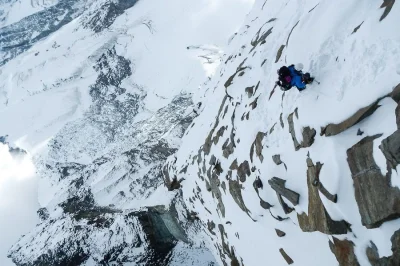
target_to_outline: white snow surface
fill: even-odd
[[[12,160],[2,161],[0,191],[6,191],[1,198],[2,206],[1,234],[4,238],[1,243],[0,264],[7,265],[12,262],[5,257],[10,247],[23,234],[27,234],[13,247],[21,252],[18,260],[32,261],[48,249],[54,249],[63,241],[74,241],[69,234],[62,235],[60,227],[73,228],[74,224],[70,217],[64,214],[58,204],[64,201],[71,192],[68,187],[71,179],[59,180],[59,173],[50,171],[45,168],[72,163],[81,166],[93,163],[97,158],[113,161],[98,168],[99,172],[92,176],[89,183],[97,204],[107,206],[111,204],[121,209],[138,210],[143,207],[163,204],[168,206],[174,194],[167,191],[160,180],[142,186],[139,177],[156,170],[156,166],[140,160],[136,162],[139,170],[134,178],[120,175],[131,166],[126,158],[119,158],[116,153],[163,141],[173,148],[179,147],[182,127],[179,123],[179,119],[192,113],[188,106],[189,93],[212,74],[219,62],[228,39],[241,25],[253,2],[249,0],[185,1],[181,0],[163,1],[146,0],[137,2],[133,7],[118,15],[112,25],[98,33],[85,26],[103,6],[115,1],[87,1],[84,13],[57,31],[35,43],[32,47],[0,67],[0,136],[8,135],[9,145],[20,147],[27,151],[40,178],[22,179],[23,171],[15,171],[8,176],[5,171],[15,165]],[[137,110],[132,110],[133,124],[126,124],[117,129],[116,138],[111,144],[104,132],[107,128],[100,128],[88,123],[93,105],[90,88],[99,76],[94,67],[100,58],[112,48],[120,56],[130,61],[131,75],[123,80],[121,86],[134,95],[138,95]],[[55,5],[60,1],[13,1],[1,0],[0,5],[0,27],[11,25],[26,17]],[[178,265],[182,256],[204,263],[214,260],[207,249],[195,246],[190,248],[179,246],[173,262]],[[47,207],[50,217],[57,220],[57,224],[46,228],[44,222],[33,229],[34,223],[39,222],[34,213],[40,207]],[[93,256],[85,263],[90,265],[101,252],[106,252],[98,238],[103,232],[94,232],[92,238]],[[185,105],[168,107],[180,94]],[[19,230],[14,232],[9,229],[14,219],[18,219]],[[62,142],[62,148],[58,150],[53,149],[55,139]],[[104,121],[113,124],[114,117],[108,118],[104,112]],[[119,235],[113,245],[124,241],[124,235]],[[119,192],[133,194],[132,198],[122,197]],[[16,210],[24,211],[27,219],[22,218]],[[21,195],[25,190],[28,204],[24,204],[24,199]],[[72,172],[70,178],[77,178],[80,173]],[[120,94],[117,99],[123,102],[126,96]],[[46,239],[49,235],[56,236],[49,243]],[[111,69],[117,67],[117,62],[111,62]],[[99,16],[105,18],[110,14],[104,13]],[[128,186],[133,182],[139,183],[132,187]],[[201,250],[203,256],[197,254],[196,250]],[[130,135],[134,130],[135,138]]]
[[[367,106],[388,93],[399,83],[400,39],[395,25],[399,25],[400,6],[395,4],[386,18],[380,22],[383,11],[376,2],[362,1],[296,1],[262,0],[256,1],[244,24],[232,41],[215,76],[197,91],[194,102],[202,101],[202,112],[183,138],[181,147],[175,156],[177,160],[175,164],[177,179],[185,178],[182,184],[184,197],[189,208],[197,213],[205,225],[209,221],[224,225],[226,234],[225,240],[245,265],[287,265],[278,250],[282,247],[297,265],[337,265],[336,258],[330,250],[328,242],[331,237],[318,232],[304,233],[299,229],[296,213],[308,212],[308,192],[306,178],[306,160],[308,152],[312,161],[324,163],[319,179],[332,194],[337,193],[339,199],[336,205],[321,196],[327,210],[334,220],[345,220],[350,223],[353,232],[337,237],[341,239],[347,238],[355,243],[355,252],[360,265],[370,265],[364,250],[372,240],[377,246],[381,257],[392,255],[390,238],[400,227],[400,220],[387,222],[377,229],[366,229],[362,224],[354,194],[353,182],[346,158],[346,151],[365,136],[384,134],[374,141],[374,157],[382,172],[386,175],[386,160],[378,147],[381,141],[396,131],[395,102],[388,97],[380,101],[381,107],[371,116],[337,136],[330,137],[320,136],[320,129],[330,123],[339,123],[354,114],[358,109]],[[287,221],[277,222],[261,207],[252,183],[258,176],[264,185],[260,192],[261,198],[275,206],[271,210],[275,216],[287,217],[280,207],[275,192],[268,184],[268,180],[275,176],[287,180],[286,186],[300,194],[300,203]],[[269,99],[277,78],[276,70],[283,65],[300,63],[304,63],[304,70],[312,73],[320,84],[315,83],[302,92],[292,89],[284,94],[277,88]],[[226,177],[232,163],[237,158],[238,165],[246,160],[256,169],[245,182],[240,182],[244,202],[249,211],[249,215],[240,209],[230,194]],[[223,171],[220,175],[220,182],[226,181],[226,190],[220,188],[222,201],[225,207],[225,218],[217,208],[218,201],[207,189],[207,184],[198,177],[207,175],[201,170],[203,164],[208,168],[212,154],[219,161]],[[302,141],[301,130],[308,125],[317,131],[315,142],[311,147],[295,151],[286,118],[298,108],[298,118],[294,119],[297,140]],[[253,164],[249,160],[250,148],[258,132],[268,132],[263,141],[263,163],[254,153]],[[200,152],[209,133],[217,123],[213,136],[223,125],[227,128],[218,143],[212,143],[209,155]],[[232,130],[234,134],[235,146],[233,154],[227,158],[223,156],[222,147]],[[254,49],[250,43],[260,30],[260,36],[272,27],[272,32],[266,39],[265,44],[260,44]],[[239,67],[246,68],[243,75],[236,75],[227,90],[224,85]],[[275,165],[271,158],[278,153],[287,167]],[[244,88],[256,86],[259,81],[259,87],[253,96],[249,97]],[[211,246],[223,241],[216,228],[216,235],[212,237]],[[281,45],[286,45],[279,60],[275,63],[277,53]],[[392,186],[399,186],[398,177],[395,172],[392,178]],[[275,228],[286,232],[286,236],[280,239],[276,234]],[[223,104],[226,92],[233,98]],[[257,107],[253,110],[249,104],[257,100]],[[188,165],[187,172],[179,174],[179,170]],[[357,136],[358,127],[364,132],[364,136]],[[201,197],[195,197],[198,189],[202,190]],[[279,124],[282,113],[284,128]],[[352,34],[353,30],[363,23],[357,32]],[[199,166],[196,162],[198,156],[202,156]],[[215,250],[217,258],[221,256],[221,251]],[[231,179],[236,180],[236,170]]]
[[[31,170],[36,167],[43,174],[47,165],[53,167],[59,163],[73,163],[87,165],[104,156],[108,161],[94,170],[88,182],[97,204],[132,211],[142,207],[169,203],[176,194],[168,191],[159,181],[152,187],[139,185],[132,191],[128,185],[152,169],[153,164],[139,160],[137,176],[125,180],[123,173],[131,166],[127,159],[118,157],[118,152],[165,140],[170,146],[179,149],[168,161],[174,161],[177,179],[185,178],[182,184],[183,198],[190,211],[194,211],[204,227],[202,232],[190,229],[187,233],[193,245],[179,242],[171,257],[171,265],[210,265],[212,252],[218,264],[223,265],[221,250],[216,247],[225,241],[243,265],[287,265],[278,250],[282,247],[297,265],[338,265],[328,243],[331,237],[318,232],[305,233],[299,228],[296,213],[307,212],[306,160],[308,152],[314,163],[323,162],[320,178],[326,188],[339,199],[335,205],[321,197],[328,212],[334,220],[345,220],[350,223],[353,233],[336,237],[353,241],[357,258],[361,265],[370,265],[364,251],[372,240],[383,257],[392,255],[390,238],[400,226],[400,220],[386,222],[378,229],[367,229],[362,225],[354,194],[353,184],[346,158],[346,151],[365,136],[383,133],[382,137],[374,141],[374,158],[385,175],[386,161],[378,147],[381,141],[396,130],[395,103],[390,97],[381,100],[379,109],[371,116],[337,136],[329,137],[319,136],[321,126],[342,121],[362,107],[391,92],[400,80],[400,36],[398,32],[400,7],[397,2],[383,22],[378,21],[383,12],[378,2],[350,0],[254,0],[142,0],[119,16],[109,28],[97,34],[82,25],[98,7],[95,0],[82,15],[0,67],[0,136],[8,134],[9,143],[29,152],[21,167]],[[38,188],[34,174],[16,170],[22,165],[13,162],[0,142],[0,154],[8,159],[0,164],[0,205],[8,220],[0,220],[0,235],[10,237],[1,242],[0,265],[11,263],[5,256],[12,243],[32,228],[13,248],[21,248],[24,260],[33,260],[45,250],[73,237],[72,228],[77,225],[57,207],[70,194],[69,179],[60,180],[57,172],[39,177]],[[110,142],[102,130],[87,123],[93,102],[88,92],[99,75],[93,67],[103,54],[114,47],[117,55],[129,60],[133,74],[123,80],[121,85],[130,93],[140,95],[140,102],[132,123],[116,129],[117,140]],[[212,154],[220,161],[227,188],[220,195],[225,207],[225,218],[217,209],[218,200],[208,192],[206,183],[198,177],[199,165],[194,162],[217,118],[219,122],[215,132],[223,126],[227,128],[217,144],[212,144],[209,156],[202,154],[201,165],[208,164]],[[300,194],[300,202],[288,220],[277,222],[261,205],[252,183],[258,176],[264,184],[259,196],[274,206],[271,210],[274,215],[286,216],[280,207],[275,192],[268,186],[268,180],[275,176],[287,180],[286,186]],[[276,71],[281,65],[302,63],[305,71],[311,72],[321,84],[314,83],[301,93],[294,89],[283,94],[277,87],[270,98],[276,79]],[[3,11],[0,15],[0,27],[12,24],[29,15],[54,5],[59,1],[0,1]],[[226,175],[235,158],[239,164],[246,160],[257,169],[243,183],[241,192],[249,214],[242,211],[231,196]],[[177,96],[193,94],[193,103],[202,102],[201,111],[181,140],[175,116],[182,117],[192,112],[185,106],[172,110],[168,108]],[[294,121],[297,138],[301,143],[301,128],[309,126],[317,130],[316,142],[310,147],[295,152],[286,117],[297,108],[298,116]],[[111,233],[90,227],[90,249],[94,254],[84,265],[96,265],[100,253],[109,249],[105,239]],[[48,230],[55,238],[48,241],[35,236],[46,229],[42,223],[33,228],[37,220],[32,215],[38,207],[48,207],[51,218],[57,220]],[[263,143],[263,163],[256,155],[250,163],[250,148],[258,132],[269,132]],[[121,234],[112,239],[117,244],[136,236],[120,215],[113,226],[122,227]],[[222,146],[232,130],[235,135],[235,151],[226,159],[222,153]],[[259,30],[261,35],[269,30],[273,31],[264,42],[253,47],[251,43]],[[245,68],[243,76],[236,75],[227,90],[224,85],[242,63]],[[212,234],[206,229],[210,221],[224,226],[225,234],[220,234],[217,226]],[[22,231],[5,235],[16,216]],[[25,219],[11,212],[22,205],[30,219]],[[275,165],[270,157],[278,153],[287,167]],[[59,151],[50,150],[55,139],[64,141]],[[249,98],[244,88],[258,85],[258,90]],[[398,175],[394,173],[391,185],[399,187]],[[277,52],[285,44],[281,58],[275,63]],[[287,234],[280,239],[275,232],[276,227]],[[21,200],[21,194],[27,190],[27,203]],[[221,106],[227,92],[232,98]],[[250,105],[256,98],[258,103],[254,111]],[[135,196],[122,197],[120,191]],[[353,29],[362,23],[361,27],[352,35]],[[365,133],[357,137],[358,127]],[[284,128],[279,124],[282,113]],[[62,225],[70,231],[63,233]],[[35,247],[31,254],[27,247]],[[179,171],[187,166],[186,173]],[[236,170],[231,177],[236,180]]]

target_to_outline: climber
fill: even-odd
[[[307,84],[311,84],[315,78],[311,77],[310,73],[305,73],[305,75],[302,71],[303,65],[301,64],[297,64],[296,67],[293,65],[287,66],[289,67],[284,66],[279,69],[278,72],[279,80],[275,83],[282,88],[281,89],[281,90],[286,91],[290,89],[292,88],[290,87],[296,86],[299,91],[301,91],[305,89]]]

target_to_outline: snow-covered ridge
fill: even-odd
[[[260,0],[255,3],[243,26],[232,40],[221,65],[212,79],[199,89],[194,102],[201,102],[201,114],[193,121],[183,139],[181,147],[163,169],[167,186],[181,190],[188,209],[196,213],[209,237],[209,244],[221,265],[288,265],[399,265],[400,205],[399,177],[396,170],[399,162],[398,100],[400,73],[400,39],[396,27],[399,23],[400,6],[392,0],[379,3],[352,1],[288,1]],[[294,89],[283,93],[275,85],[277,70],[281,65],[303,62],[305,69],[315,76],[317,81],[301,93]]]
[[[270,265],[400,265],[399,177],[396,171],[399,161],[399,112],[400,39],[397,33],[399,6],[393,0],[380,3],[341,0],[337,1],[221,0],[124,1],[120,0],[82,1],[62,0],[45,3],[14,23],[8,24],[10,11],[0,14],[4,27],[0,28],[0,110],[2,114],[0,136],[8,135],[7,143],[33,160],[38,177],[39,224],[20,238],[8,251],[9,258],[18,265]],[[275,86],[276,71],[281,65],[301,62],[318,80],[300,94],[295,88],[284,93]],[[3,1],[0,6],[10,7],[15,1]]]
[[[228,7],[238,15],[228,23],[215,26],[214,22],[220,19],[219,11],[227,1],[210,2],[205,0],[192,2],[177,0],[160,3],[156,1],[75,1],[65,0],[52,3],[45,7],[0,28],[0,108],[2,115],[0,130],[12,147],[26,149],[28,162],[33,161],[39,185],[37,195],[40,222],[29,232],[20,232],[21,237],[8,251],[9,260],[0,257],[1,265],[9,265],[12,261],[18,265],[96,265],[100,264],[147,265],[214,265],[215,260],[201,237],[192,237],[199,234],[199,225],[194,215],[187,211],[181,197],[167,190],[162,179],[162,167],[168,157],[177,151],[184,133],[195,115],[191,92],[216,68],[222,53],[221,47],[242,21],[238,17],[244,17],[249,4],[238,1]],[[15,2],[2,2],[2,7]],[[215,31],[208,32],[211,24]]]

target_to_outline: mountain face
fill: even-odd
[[[28,4],[12,0],[0,0],[0,108],[3,120],[0,124],[0,142],[14,158],[32,158],[38,180],[39,223],[9,246],[6,263],[20,265],[202,265],[400,265],[400,195],[397,166],[400,162],[399,147],[400,38],[397,32],[399,6],[393,0],[379,3],[352,1],[304,1],[284,2],[276,0],[236,1],[185,1],[89,0],[32,1]],[[275,84],[280,66],[300,63],[316,80],[300,93],[296,88],[282,92]]]

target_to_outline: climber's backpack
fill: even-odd
[[[282,66],[278,71],[278,78],[281,83],[285,88],[289,87],[290,89],[290,86],[292,78],[290,74],[290,71],[288,67],[284,66]]]

